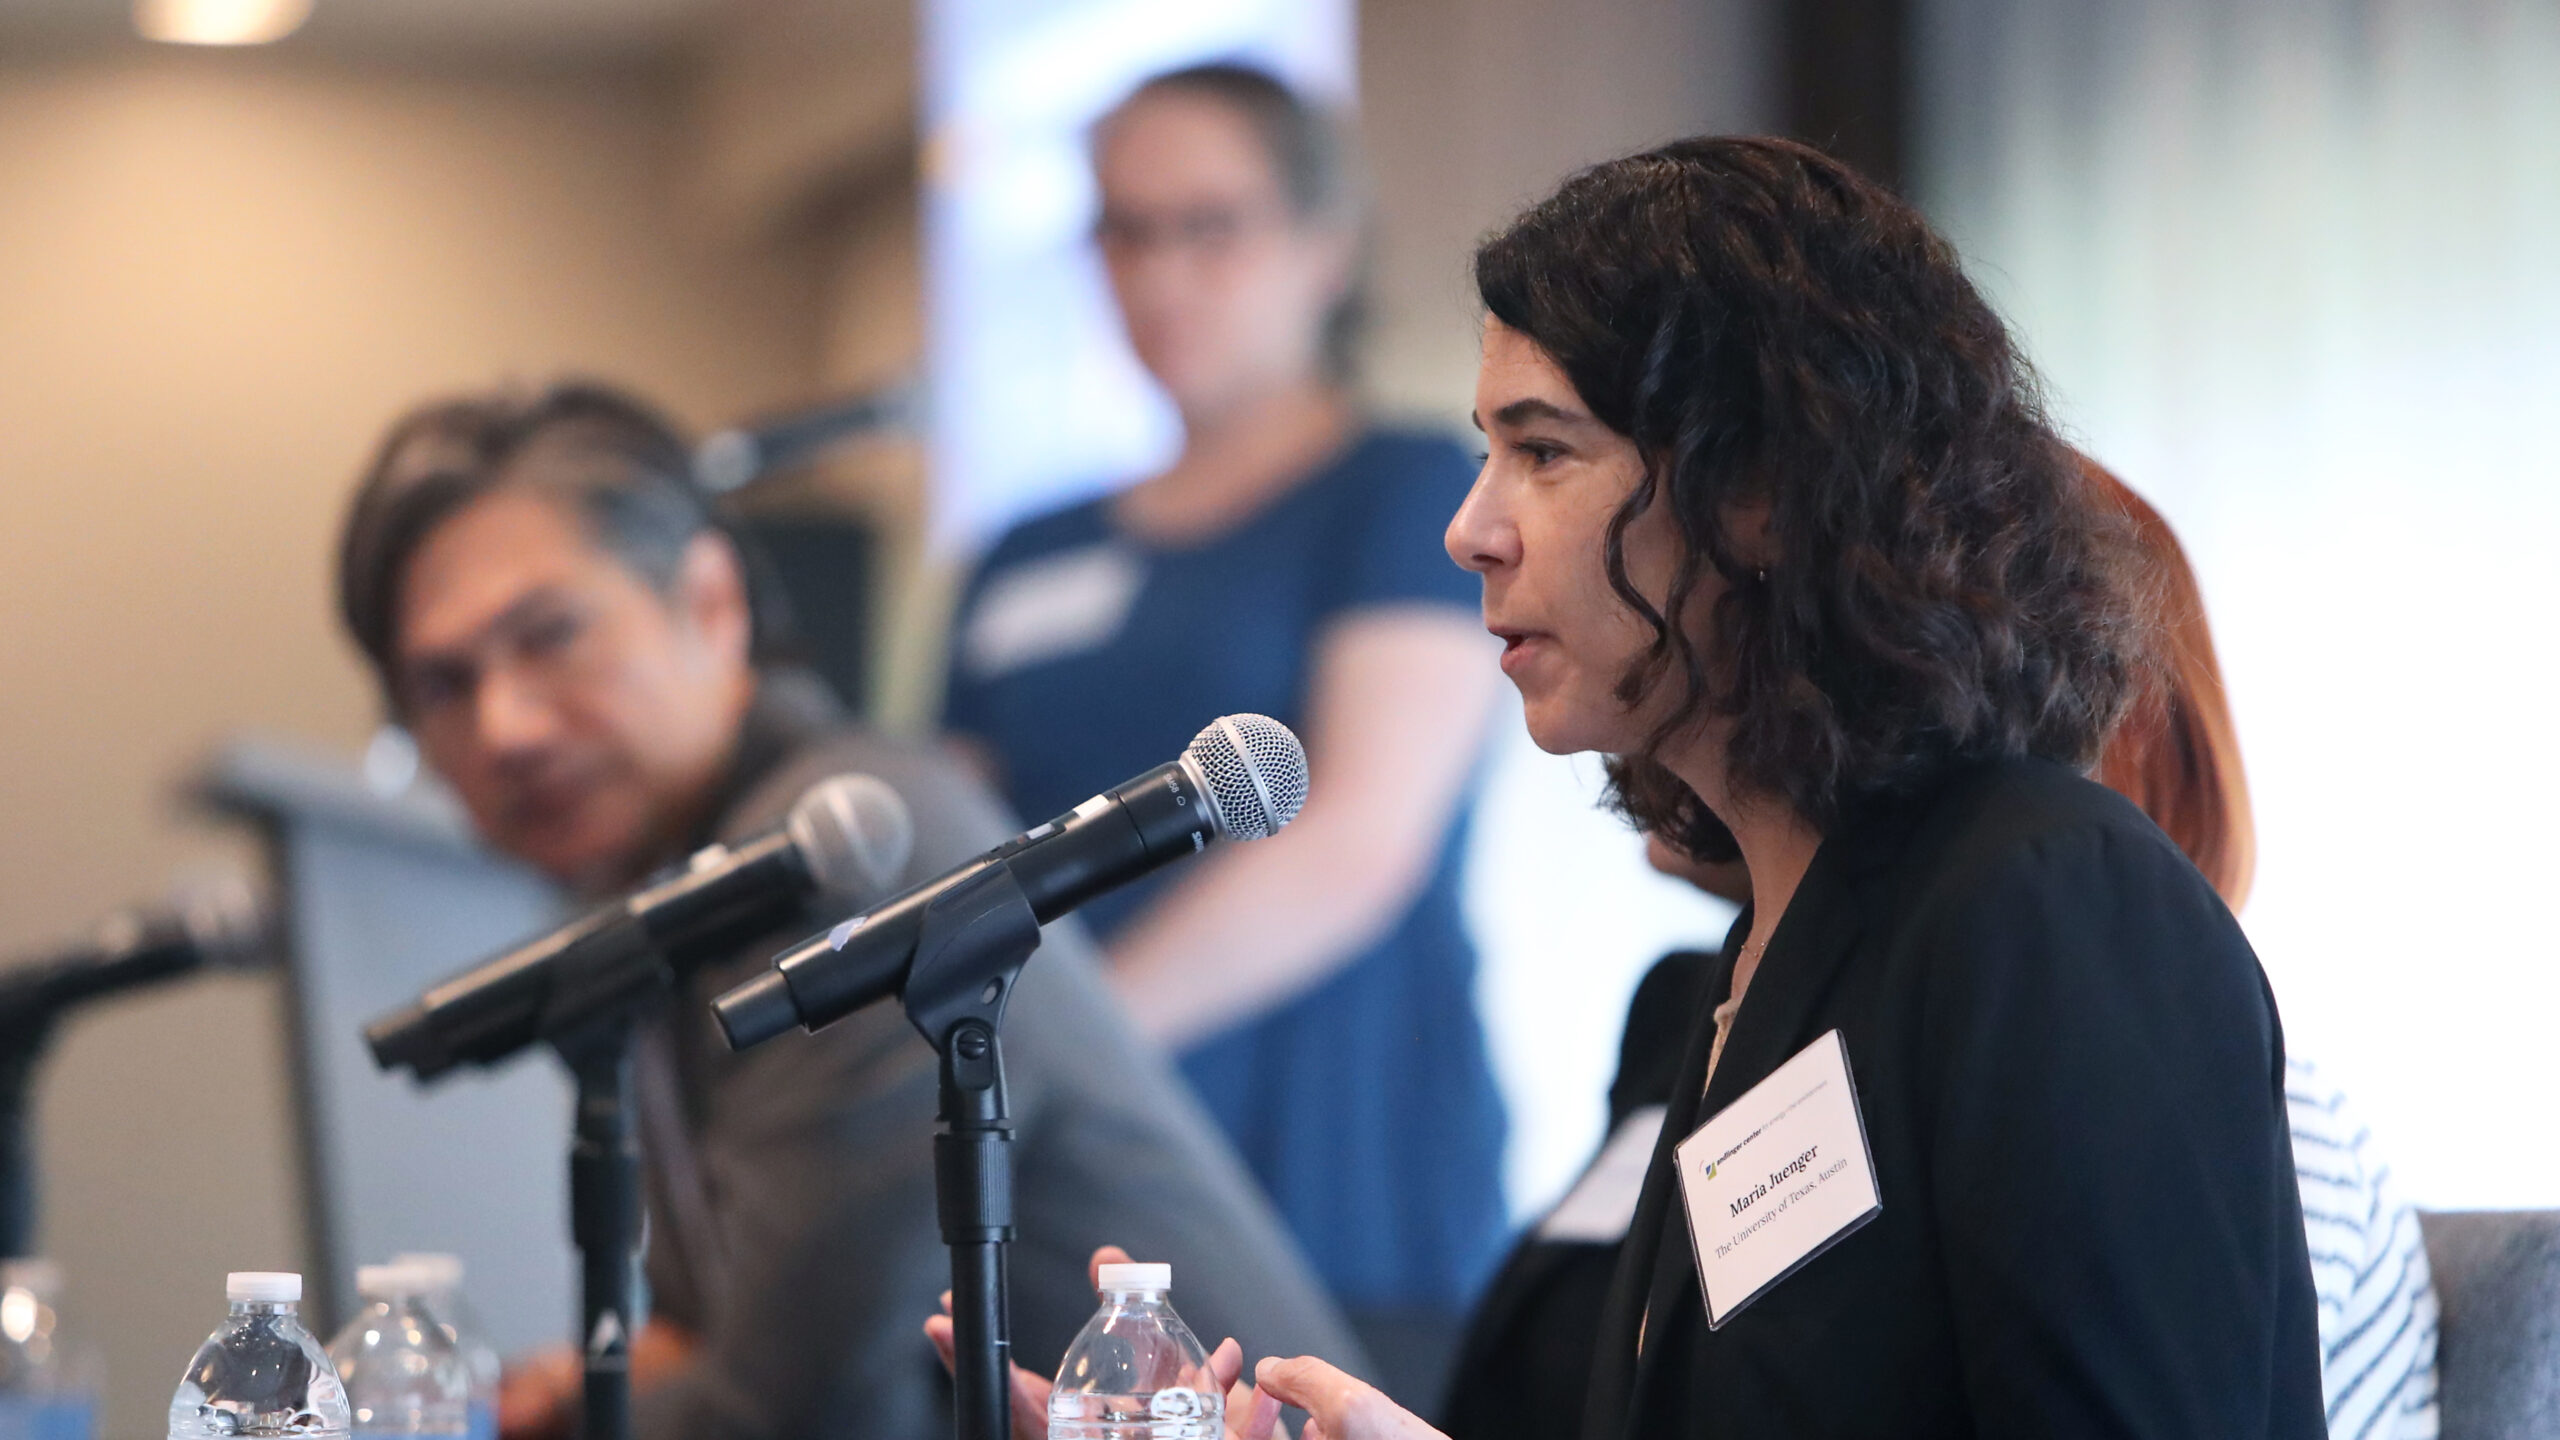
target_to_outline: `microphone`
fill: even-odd
[[[994,866],[1006,867],[1038,923],[1048,923],[1092,898],[1223,840],[1263,839],[1293,819],[1305,800],[1308,776],[1303,748],[1288,727],[1261,715],[1237,714],[1216,721],[1197,734],[1183,756],[1102,793],[937,878],[916,886],[781,956],[772,969],[716,998],[713,1010],[732,1049],[748,1049],[796,1025],[812,1031],[905,988],[930,909],[937,900]]]
[[[696,449],[693,468],[695,483],[707,494],[722,495],[808,459],[833,446],[866,435],[903,431],[913,423],[918,401],[912,385],[899,385],[846,398],[814,409],[722,430],[707,437]]]
[[[46,1025],[59,1014],[85,1002],[206,971],[248,971],[272,963],[270,921],[264,906],[246,883],[236,879],[186,894],[166,907],[122,912],[101,924],[91,941],[0,971],[0,1033],[23,1033],[26,1027]]]
[[[900,796],[884,782],[866,775],[839,775],[809,788],[775,829],[734,846],[714,845],[696,853],[678,873],[426,990],[416,1001],[367,1025],[364,1036],[380,1069],[408,1068],[422,1082],[464,1063],[491,1065],[533,1044],[577,1029],[673,984],[685,970],[788,921],[800,903],[815,894],[860,898],[879,894],[903,871],[913,842],[912,817]]]

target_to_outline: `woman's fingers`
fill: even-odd
[[[1446,1440],[1424,1422],[1398,1406],[1373,1387],[1312,1356],[1291,1359],[1265,1358],[1255,1370],[1259,1388],[1279,1401],[1309,1411],[1310,1423],[1302,1436],[1322,1440]]]
[[[1320,1421],[1347,1413],[1364,1395],[1378,1394],[1373,1388],[1328,1363],[1311,1356],[1291,1358],[1268,1357],[1256,1367],[1256,1384],[1285,1404],[1298,1406]]]
[[[1011,1368],[1012,1392],[1012,1431],[1014,1440],[1046,1440],[1048,1429],[1048,1403],[1051,1383],[1016,1365]]]
[[[1229,1440],[1271,1440],[1276,1434],[1283,1440],[1288,1438],[1277,1429],[1282,1407],[1280,1402],[1240,1379],[1227,1388],[1225,1402],[1226,1427]]]
[[[1129,1263],[1131,1258],[1125,1250],[1115,1245],[1103,1245],[1094,1252],[1089,1262],[1088,1273],[1089,1281],[1098,1292],[1100,1288],[1099,1271],[1103,1265]]]
[[[1239,1342],[1231,1337],[1222,1341],[1208,1358],[1209,1387],[1220,1394],[1231,1388],[1240,1380],[1244,1368],[1243,1353]]]
[[[1015,1364],[1010,1371],[1013,1440],[1044,1440],[1047,1432],[1047,1406],[1052,1384]],[[954,1368],[954,1333],[952,1320],[946,1316],[934,1316],[924,1321],[924,1331],[936,1350],[947,1372]]]

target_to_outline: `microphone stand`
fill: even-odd
[[[74,961],[54,960],[18,967],[0,987],[0,1260],[34,1256],[40,1211],[38,1165],[29,1117],[36,1073],[51,1045],[62,1017],[80,1003],[128,986],[161,982],[186,973],[193,963],[182,951],[161,947],[121,960],[105,974]]]
[[[633,1077],[633,1049],[641,1014],[678,988],[675,971],[638,927],[622,927],[614,943],[584,954],[582,964],[564,967],[549,1001],[542,1031],[573,1077],[575,1093],[569,1172],[572,1240],[581,1255],[581,1311],[578,1338],[583,1362],[583,1440],[630,1440],[630,1354],[643,1205]]]
[[[426,998],[368,1028],[367,1041],[382,1066],[409,1065],[425,1080],[466,1059],[485,1064],[532,1043],[549,1043],[574,1078],[575,1100],[569,1171],[572,1239],[581,1256],[581,1310],[577,1339],[583,1356],[583,1440],[630,1440],[630,1354],[643,1205],[633,1077],[634,1046],[641,1017],[679,992],[692,955],[718,953],[769,932],[774,919],[762,902],[721,904],[717,895],[680,894],[662,902],[688,904],[679,914],[687,938],[674,953],[631,911],[602,910],[555,936],[534,962],[549,969],[549,988],[532,1023],[520,1026],[511,1011],[494,1031],[487,1015],[462,1017],[465,1040],[440,1042],[429,1037]]]
[[[1010,1337],[1007,1254],[1015,1235],[1011,1162],[1012,1127],[1008,1115],[999,1026],[1018,972],[1042,941],[1039,923],[1010,868],[998,863],[952,887],[927,907],[901,999],[909,1019],[940,1054],[940,1130],[934,1141],[937,1208],[942,1235],[951,1252],[956,1440],[1010,1440]]]
[[[33,1255],[38,1213],[36,1163],[29,1121],[34,1072],[51,1039],[56,1013],[47,1007],[31,1006],[0,1016],[0,1258],[15,1259]]]
[[[557,1037],[552,1044],[575,1078],[575,1115],[569,1167],[572,1238],[581,1255],[582,1280],[580,1342],[583,1359],[583,1440],[627,1440],[631,1433],[629,1364],[632,1308],[641,1226],[640,1160],[634,1122],[632,1054],[636,1018],[627,1012],[605,1016],[583,1029]]]

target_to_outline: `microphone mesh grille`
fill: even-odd
[[[902,797],[885,782],[866,774],[841,774],[810,787],[796,803],[787,821],[788,831],[823,895],[830,900],[867,902],[894,888],[910,857],[914,835],[913,817]]]
[[[1307,762],[1299,739],[1282,723],[1258,714],[1240,713],[1217,720],[1197,734],[1187,753],[1206,781],[1211,804],[1228,839],[1247,840],[1266,838],[1294,818],[1304,803],[1308,784]]]

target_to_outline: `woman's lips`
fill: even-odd
[[[1524,662],[1534,644],[1545,637],[1538,632],[1491,627],[1493,633],[1505,643],[1500,662],[1505,674],[1515,674],[1517,666]]]

